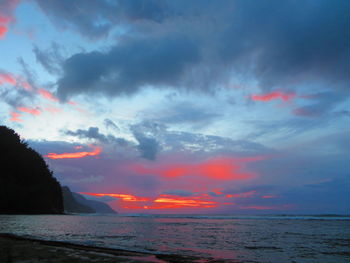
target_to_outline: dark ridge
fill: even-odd
[[[72,192],[73,196],[78,203],[88,206],[95,210],[96,213],[111,214],[115,214],[118,213],[114,210],[107,204],[103,202],[95,200],[91,200],[87,199],[82,195],[74,192]]]
[[[20,139],[20,136],[13,130],[5,126],[0,126],[0,214],[63,214],[63,201],[61,187],[59,183],[53,176],[52,172],[40,154],[28,146],[26,142]]]
[[[68,213],[95,213],[96,211],[92,208],[86,205],[80,203],[74,198],[73,194],[67,186],[63,186],[62,189],[64,205],[64,211]]]

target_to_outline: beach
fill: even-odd
[[[47,262],[58,263],[67,263],[72,262],[76,263],[85,262],[122,262],[135,263],[156,262],[154,263],[171,262],[224,262],[222,261],[204,261],[194,257],[183,257],[175,255],[154,255],[147,253],[141,253],[115,249],[103,248],[74,244],[66,242],[48,241],[22,237],[9,234],[0,234],[0,262],[5,263],[43,263]]]

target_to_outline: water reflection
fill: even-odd
[[[68,241],[77,243],[140,251],[168,253],[219,259],[228,259],[282,262],[296,261],[308,259],[320,262],[327,262],[337,260],[342,263],[345,254],[350,252],[350,248],[342,245],[350,243],[350,220],[308,220],[304,219],[296,220],[285,218],[262,219],[258,218],[238,218],[174,217],[166,216],[162,217],[114,216],[54,215],[42,215],[28,216],[15,215],[11,216],[0,216],[0,232],[32,236],[50,240]]]

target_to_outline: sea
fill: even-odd
[[[350,216],[330,215],[265,215],[261,216],[247,215],[143,215],[139,214],[117,215],[88,215],[76,214],[74,215],[0,215],[0,233],[9,233],[25,237],[74,243],[92,246],[112,248],[157,254],[172,254],[198,257],[204,259],[209,259],[213,262],[334,262],[350,262]]]

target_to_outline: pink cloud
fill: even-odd
[[[21,114],[16,112],[11,112],[10,114],[11,118],[10,116],[10,121],[15,122],[22,122],[21,118],[20,120]]]
[[[12,74],[6,73],[0,73],[0,85],[6,84],[15,85],[17,84],[17,80],[16,79]]]
[[[8,30],[10,23],[14,22],[15,20],[14,16],[13,18],[13,13],[20,1],[18,0],[4,0],[0,5],[0,39],[4,38],[8,31]]]
[[[16,109],[22,112],[28,113],[32,115],[37,116],[41,114],[41,111],[40,110],[36,108],[24,107],[19,107]]]
[[[285,93],[278,91],[274,91],[276,92],[272,92],[265,94],[253,94],[251,95],[251,99],[255,101],[261,101],[266,102],[277,99],[280,99],[286,102],[287,101],[292,100],[297,95],[294,93]]]
[[[38,95],[39,94],[44,98],[48,100],[55,101],[53,102],[57,102],[59,101],[58,98],[53,95],[53,93],[51,93],[51,92],[44,89],[38,89],[37,93],[38,91]]]

